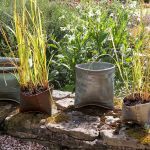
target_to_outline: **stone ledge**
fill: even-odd
[[[56,113],[53,117],[43,114],[35,113],[19,113],[18,105],[16,103],[3,101],[0,102],[0,126],[1,132],[17,137],[21,139],[41,141],[41,142],[47,144],[51,150],[51,146],[53,146],[53,149],[59,150],[63,148],[73,149],[78,150],[76,149],[102,150],[108,149],[112,150],[116,149],[121,150],[127,149],[131,150],[138,149],[150,149],[150,143],[140,143],[139,139],[131,138],[127,133],[127,127],[121,124],[120,117],[121,113],[116,102],[117,108],[113,111],[107,111],[104,109],[98,107],[90,106],[84,108],[76,109],[73,107],[74,99],[70,92],[66,92],[55,91],[54,95],[55,99],[56,107],[52,107],[56,109],[52,111]]]

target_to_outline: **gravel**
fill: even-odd
[[[28,141],[24,141],[7,135],[0,135],[0,150],[49,150],[48,147],[44,147],[44,146],[35,142]]]

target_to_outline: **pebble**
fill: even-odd
[[[48,147],[44,147],[44,146],[35,142],[28,141],[24,141],[7,135],[0,135],[0,150],[49,150]]]

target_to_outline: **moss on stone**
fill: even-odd
[[[0,117],[2,117],[6,115],[7,114],[3,109],[1,110],[0,111]]]
[[[23,113],[19,113],[19,110],[16,110],[14,113],[15,114],[12,114],[6,118],[5,124],[7,129],[11,130],[15,130],[16,128],[21,129],[25,128],[27,120],[31,122],[32,121],[32,117],[34,117],[30,114]],[[16,112],[18,111],[18,113]]]
[[[149,130],[145,130],[145,129],[141,127],[142,128],[131,128],[127,130],[127,134],[131,137],[135,139],[140,140],[138,141],[142,144],[150,144],[150,135]]]
[[[114,98],[114,106],[119,109],[122,109],[122,101],[123,103],[122,99],[116,98]]]
[[[52,116],[47,118],[46,121],[48,123],[54,123],[67,122],[69,120],[69,116],[67,114],[61,113],[57,113],[59,114],[56,114]]]

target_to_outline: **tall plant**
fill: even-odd
[[[136,25],[133,26],[135,27],[130,27],[129,33],[130,31],[129,41],[128,39],[129,42],[126,47],[123,47],[124,51],[125,52],[121,54],[121,58],[116,48],[116,45],[112,32],[110,33],[111,37],[112,44],[114,49],[115,55],[114,59],[115,59],[117,67],[119,68],[119,72],[123,81],[123,83],[125,87],[125,92],[126,94],[133,93],[138,93],[143,96],[148,95],[148,94],[150,91],[149,79],[150,73],[150,66],[149,68],[150,63],[149,46],[149,42],[150,38],[149,33],[146,29],[146,27],[144,24],[142,19],[143,17],[142,12],[140,15],[140,23]],[[130,58],[128,58],[123,54],[126,53],[127,55],[128,51],[130,51]],[[126,63],[129,63],[129,70],[126,69]],[[143,97],[146,99],[149,97]],[[126,60],[129,59],[130,59],[130,61]]]
[[[14,16],[13,21],[14,19],[14,27],[13,29],[8,26],[7,27],[9,30],[13,32],[16,38],[17,42],[18,55],[20,59],[20,65],[18,66],[19,80],[21,88],[21,90],[25,92],[29,92],[30,94],[34,94],[40,92],[38,91],[42,90],[48,89],[48,70],[46,56],[46,35],[42,25],[41,13],[37,5],[37,4],[36,0],[32,0],[28,1],[30,2],[28,9],[26,6],[26,1],[24,0],[21,3],[21,8],[19,11],[17,8],[17,0],[15,0],[13,12]],[[6,37],[6,35],[5,38],[8,44],[8,41]],[[4,32],[3,35],[4,35],[6,34]],[[9,46],[10,48],[11,50],[11,46]]]

